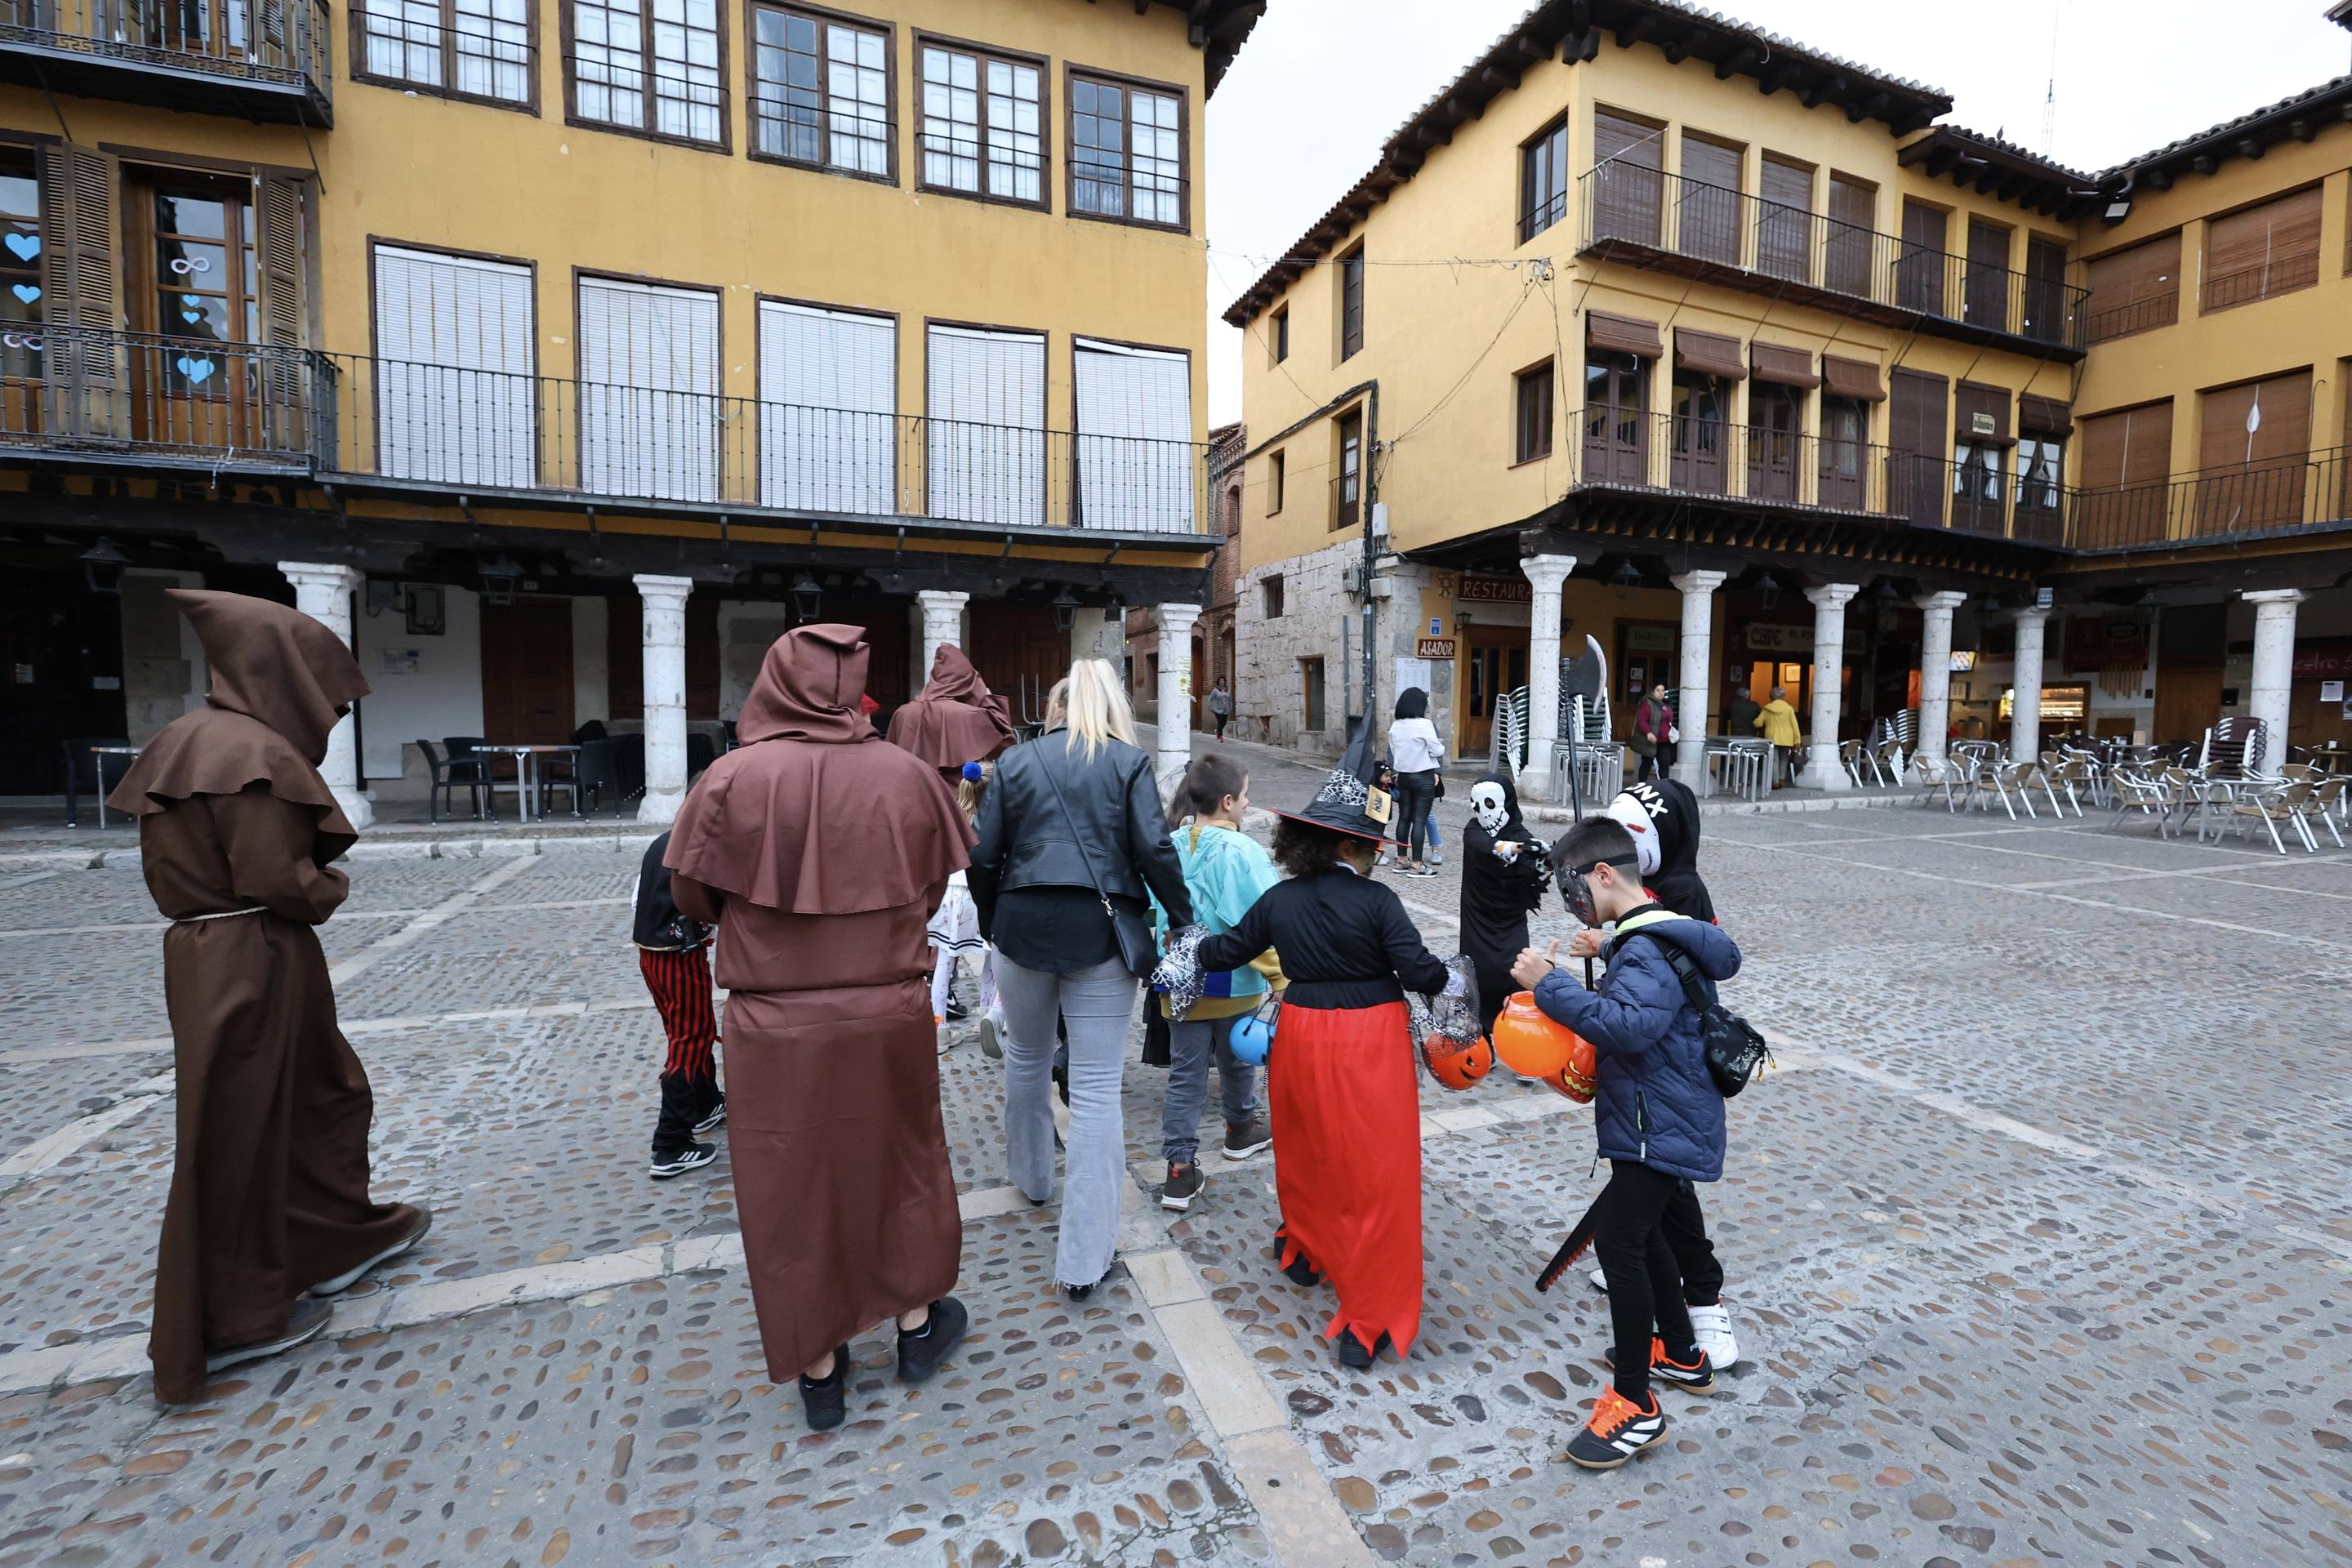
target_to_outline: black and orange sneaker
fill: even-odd
[[[1612,1387],[1601,1392],[1587,1425],[1572,1439],[1566,1452],[1570,1461],[1584,1468],[1597,1470],[1619,1468],[1642,1451],[1664,1440],[1668,1426],[1654,1391],[1647,1395],[1647,1408],[1634,1404]]]
[[[1702,1350],[1694,1351],[1695,1360],[1690,1362],[1677,1360],[1668,1351],[1662,1339],[1654,1337],[1651,1351],[1649,1374],[1653,1384],[1663,1384],[1693,1394],[1709,1394],[1715,1390],[1714,1369],[1707,1352]]]

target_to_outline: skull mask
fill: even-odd
[[[1491,781],[1481,781],[1472,786],[1470,796],[1475,816],[1481,826],[1491,836],[1499,836],[1508,821],[1508,811],[1502,786]]]

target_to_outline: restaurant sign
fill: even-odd
[[[1814,628],[1809,625],[1751,624],[1746,629],[1747,646],[1752,653],[1769,655],[1798,654],[1811,655],[1814,649]]]
[[[1493,576],[1465,574],[1456,596],[1459,602],[1532,605],[1533,584],[1526,577]]]
[[[2336,679],[2352,678],[2352,638],[2299,643],[2295,649],[2292,676],[2294,679]]]
[[[1450,637],[1430,637],[1418,638],[1415,658],[1432,660],[1453,660],[1456,656],[1456,639]]]

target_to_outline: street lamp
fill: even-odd
[[[1633,591],[1643,585],[1643,576],[1629,559],[1622,561],[1609,579],[1617,598],[1629,598]]]
[[[813,621],[820,612],[822,605],[822,586],[808,572],[803,572],[793,583],[790,592],[796,620],[803,622]]]
[[[1079,603],[1066,585],[1056,595],[1051,603],[1056,631],[1066,634],[1072,630]]]
[[[480,568],[481,592],[485,603],[492,606],[506,607],[515,604],[523,570],[510,559],[502,555]]]
[[[119,595],[121,577],[131,561],[106,538],[101,537],[92,547],[80,554],[86,583],[92,593],[108,595]]]
[[[1754,585],[1754,591],[1758,595],[1760,607],[1768,611],[1775,607],[1781,592],[1781,584],[1767,571],[1761,575]]]

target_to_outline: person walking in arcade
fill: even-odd
[[[1298,813],[1279,812],[1272,853],[1288,878],[1262,895],[1231,931],[1201,942],[1197,956],[1203,973],[1240,969],[1270,949],[1279,949],[1289,983],[1276,1027],[1269,1085],[1281,1221],[1279,1262],[1295,1284],[1331,1281],[1339,1301],[1325,1330],[1347,1367],[1368,1370],[1383,1342],[1403,1358],[1417,1333],[1423,1279],[1419,1076],[1403,992],[1442,992],[1449,972],[1425,947],[1394,891],[1370,879],[1395,804],[1378,787],[1368,721],[1310,803]]]

